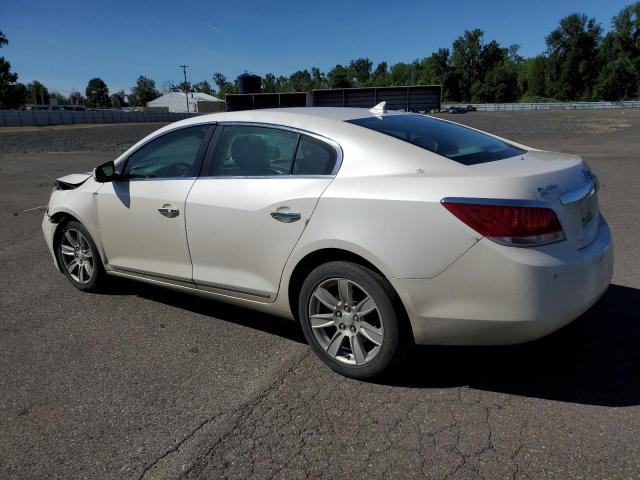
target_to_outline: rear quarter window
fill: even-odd
[[[464,165],[472,165],[500,160],[524,154],[525,151],[498,139],[463,126],[449,123],[435,118],[418,115],[402,114],[371,117],[350,120],[346,122],[356,125],[396,138],[447,158]]]
[[[334,169],[337,159],[336,149],[325,143],[302,134],[298,146],[294,165],[292,173],[295,175],[331,175]]]

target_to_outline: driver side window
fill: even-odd
[[[161,178],[192,177],[198,175],[196,162],[198,151],[209,125],[198,125],[174,131],[161,136],[149,142],[129,156],[124,167],[123,175],[128,178]]]

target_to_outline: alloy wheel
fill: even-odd
[[[343,363],[360,366],[370,363],[379,353],[383,344],[384,332],[381,314],[375,302],[362,286],[351,280],[344,278],[331,278],[320,283],[313,292],[309,301],[308,316],[311,328],[315,338],[328,355]]]
[[[64,266],[72,279],[81,284],[85,284],[91,281],[93,276],[95,267],[93,254],[89,243],[85,237],[80,231],[73,229],[67,229],[64,233],[60,243],[60,251]]]

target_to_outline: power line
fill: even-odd
[[[184,77],[184,83],[185,95],[186,101],[187,113],[189,113],[189,107],[187,81],[186,69],[190,66],[187,65],[182,65],[179,67],[183,69]]]

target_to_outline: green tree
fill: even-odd
[[[459,90],[458,79],[451,64],[450,50],[445,48],[440,48],[428,57],[421,60],[419,63],[418,83],[425,85],[442,85],[444,99],[450,99],[459,98]]]
[[[120,108],[128,106],[128,104],[126,98],[126,94],[123,90],[119,90],[111,95],[110,97],[111,105],[115,108]]]
[[[289,78],[288,82],[290,91],[301,92],[306,92],[311,90],[313,85],[312,78],[311,74],[306,70],[294,72]]]
[[[50,95],[47,87],[38,81],[32,81],[27,86],[27,90],[28,94],[27,99],[28,103],[42,105],[48,105],[50,102]]]
[[[7,87],[6,95],[5,95],[4,99],[0,100],[0,103],[4,104],[4,107],[8,109],[17,109],[24,106],[27,102],[27,94],[28,96],[27,88],[24,84],[20,83],[13,83]]]
[[[237,93],[237,86],[233,83],[229,82],[224,74],[218,72],[213,74],[213,79],[214,83],[218,86],[218,91],[217,96],[223,100],[227,94],[233,94]]]
[[[11,65],[4,57],[0,57],[0,101],[4,106],[9,100],[10,95],[12,92],[12,85],[14,85],[18,78],[17,74],[11,71]]]
[[[332,69],[327,73],[327,80],[329,88],[347,88],[354,87],[350,79],[348,69],[343,66],[339,64]]]
[[[205,80],[200,82],[193,85],[193,91],[195,92],[204,93],[210,95],[214,95],[214,91],[212,87],[209,83],[209,82]]]
[[[603,39],[600,53],[603,61],[609,61],[614,60],[621,56],[626,56],[632,61],[640,57],[640,0],[622,9],[612,20],[612,28]]]
[[[465,30],[463,35],[455,39],[452,45],[452,54],[451,61],[458,81],[460,100],[467,100],[471,98],[471,88],[480,78],[481,74],[480,67],[483,48],[482,39],[483,41],[484,32],[478,28],[471,31]]]
[[[613,101],[632,98],[638,95],[639,74],[636,63],[635,65],[628,56],[622,55],[620,57],[605,64],[599,75],[594,92],[597,99]]]
[[[262,91],[265,93],[276,93],[278,85],[277,84],[277,78],[272,73],[268,73],[263,77],[262,84]]]
[[[546,37],[549,66],[549,93],[557,99],[570,100],[586,100],[591,99],[594,85],[600,69],[600,63],[598,59],[598,51],[601,40],[601,27],[594,19],[581,14],[571,14],[561,20],[559,26]]]
[[[66,105],[70,103],[70,101],[69,97],[65,96],[62,94],[58,92],[52,91],[53,92],[49,92],[50,102],[52,104],[55,102],[53,101],[57,102],[57,105]]]
[[[507,59],[487,71],[482,80],[475,83],[472,87],[472,101],[486,103],[495,103],[512,102],[516,101],[519,95],[517,70],[515,63]]]
[[[378,64],[373,72],[372,77],[372,82],[373,86],[379,87],[390,86],[390,79],[387,61],[383,61]]]
[[[85,90],[86,98],[89,106],[96,108],[107,108],[111,106],[108,87],[102,79],[97,77],[90,80]]]
[[[548,86],[548,58],[542,55],[525,59],[517,65],[518,85],[519,89],[522,93],[525,100],[535,100],[549,97]]]
[[[599,74],[595,89],[595,95],[598,99],[615,100],[634,97],[640,94],[640,2],[636,2],[621,10],[612,20],[612,28],[603,39],[600,51],[600,60],[604,66]]]
[[[11,71],[11,65],[4,57],[0,57],[0,106],[4,106],[8,108],[16,108],[14,107],[8,107],[8,105],[14,105],[19,98],[15,97],[17,91],[14,85],[18,78],[17,74]],[[0,48],[9,43],[5,35],[0,30]]]
[[[370,85],[370,82],[372,75],[373,62],[368,58],[360,58],[353,60],[349,63],[348,70],[351,80],[354,86],[361,87]]]
[[[173,92],[174,91],[185,93],[188,93],[193,91],[193,89],[191,84],[192,83],[183,81],[178,84],[178,85],[174,86]]]
[[[513,46],[506,48],[501,47],[497,41],[493,40],[486,44],[482,45],[478,65],[478,78],[471,87],[471,97],[473,102],[513,102],[519,97],[517,68],[514,58],[518,60],[517,47]]]
[[[138,78],[135,86],[131,89],[129,96],[128,94],[129,104],[132,106],[142,107],[148,105],[146,104],[159,96],[159,92],[158,92],[154,81],[142,75],[138,77]]]
[[[390,74],[390,81],[391,85],[398,86],[410,85],[415,83],[414,74],[416,70],[415,65],[409,64],[402,62],[398,62],[391,67]]]
[[[321,72],[319,68],[313,66],[311,70],[312,84],[312,89],[322,89],[327,88],[327,80],[323,72]]]

